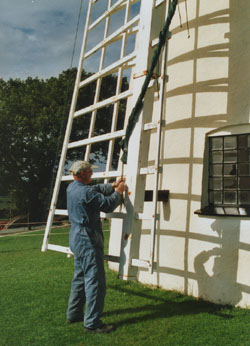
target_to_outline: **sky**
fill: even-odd
[[[19,78],[23,80],[29,77],[36,77],[45,79],[53,76],[57,76],[64,70],[70,68],[79,13],[81,4],[81,0],[0,0],[0,78],[5,80]],[[75,52],[73,62],[73,66],[78,66],[81,45],[84,29],[88,4],[89,0],[83,0],[80,20]],[[108,0],[98,0],[94,8],[93,18],[98,16],[106,10]],[[104,28],[100,25],[89,37],[89,48],[95,44],[103,33]],[[117,14],[111,22],[111,30],[114,31],[122,21]],[[90,72],[96,68],[93,63],[99,59],[93,56],[90,65],[86,60],[86,65],[85,69]],[[110,48],[112,52],[107,52],[107,56],[114,59],[116,54],[119,54],[119,46]]]
[[[16,78],[25,79],[29,77],[47,78],[53,76],[58,76],[60,72],[70,67],[81,0],[0,0],[0,78],[7,80],[10,78]],[[73,66],[77,66],[80,54],[80,50],[87,10],[88,0],[83,0],[82,10],[79,28],[77,44],[73,62]]]

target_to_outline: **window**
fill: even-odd
[[[208,137],[208,205],[196,213],[214,215],[250,215],[250,134],[239,134],[235,135],[219,136]]]

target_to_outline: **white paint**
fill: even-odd
[[[216,303],[231,304],[243,307],[250,307],[250,276],[249,272],[250,254],[250,217],[243,217],[200,216],[193,213],[200,208],[203,185],[204,153],[206,136],[238,133],[250,133],[249,119],[250,109],[249,67],[250,55],[249,32],[249,13],[250,5],[241,0],[235,4],[227,0],[213,1],[188,1],[191,39],[187,40],[186,23],[183,23],[183,29],[179,29],[179,19],[177,14],[171,26],[172,34],[168,58],[169,66],[168,70],[169,80],[167,87],[167,103],[165,117],[166,125],[163,130],[163,140],[161,162],[163,169],[160,181],[160,189],[170,189],[170,199],[168,203],[159,202],[160,221],[156,236],[155,261],[157,265],[153,276],[143,269],[138,269],[137,278],[142,282],[187,293]],[[138,249],[140,256],[145,259],[150,246],[149,221],[143,221]],[[151,136],[150,150],[148,154],[149,164],[153,164],[156,140],[154,132]],[[110,249],[115,250],[114,235],[117,229],[112,227]],[[155,93],[155,104],[153,110],[153,120],[156,116],[158,100]],[[152,189],[152,178],[148,176],[146,182],[147,189]],[[150,214],[151,208],[150,203],[145,203],[144,212]],[[184,1],[179,6],[184,20]],[[159,27],[159,23],[154,22],[155,27]],[[141,145],[143,151],[143,141]]]

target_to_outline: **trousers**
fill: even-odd
[[[104,300],[106,292],[106,283],[104,265],[104,252],[102,248],[94,248],[90,249],[86,249],[80,257],[74,256],[74,274],[72,282],[67,312],[67,318],[71,321],[76,321],[83,320],[85,327],[94,329],[99,327],[102,325],[101,316],[103,312],[104,304]],[[83,312],[84,308],[85,304],[85,312]]]

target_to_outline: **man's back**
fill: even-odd
[[[70,237],[70,247],[73,252],[74,253],[79,256],[82,252],[83,248],[97,246],[103,246],[102,226],[100,218],[100,211],[107,212],[112,212],[121,202],[121,196],[119,193],[114,191],[110,184],[86,185],[76,180],[67,187],[67,206],[69,218],[71,224]]]

